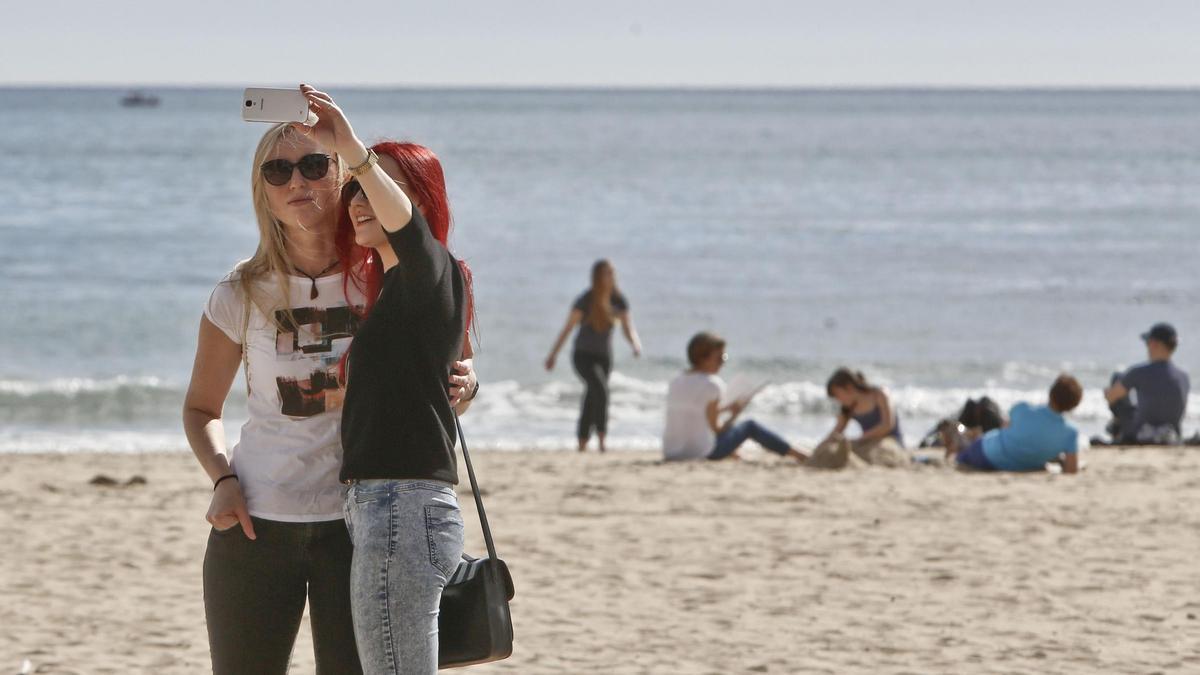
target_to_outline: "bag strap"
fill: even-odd
[[[489,557],[493,562],[498,560],[491,532],[484,508],[477,482],[467,447],[463,435],[461,423],[456,413],[455,422],[459,440],[467,468],[478,515],[480,520]]]

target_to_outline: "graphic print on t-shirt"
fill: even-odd
[[[309,417],[326,411],[340,409],[344,398],[345,384],[340,377],[340,362],[359,325],[362,308],[343,305],[328,308],[306,307],[293,309],[290,318],[286,311],[276,311],[276,321],[281,328],[276,335],[276,361],[308,361],[312,366],[306,378],[292,377],[276,377],[283,414],[292,417]]]

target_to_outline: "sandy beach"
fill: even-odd
[[[480,453],[477,463],[499,548],[515,576],[516,654],[506,662],[473,668],[478,673],[1109,673],[1200,672],[1200,452],[1181,450],[1092,451],[1082,476],[964,474],[928,466],[909,470],[862,469],[835,473],[799,468],[748,452],[751,461],[663,465],[651,454]],[[41,673],[201,673],[209,669],[200,582],[210,487],[189,454],[98,455],[6,455],[0,473],[0,673],[16,672],[25,658]],[[484,549],[464,482],[459,492],[468,520],[468,551]],[[293,673],[314,672],[307,624],[295,652]],[[99,473],[123,482],[141,475],[143,485],[99,487],[88,482]]]

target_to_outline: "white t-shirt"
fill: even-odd
[[[318,298],[310,299],[312,283],[308,277],[290,276],[289,303],[298,326],[297,330],[279,330],[252,304],[249,320],[247,357],[250,394],[247,406],[248,420],[242,427],[240,441],[230,452],[231,469],[236,472],[251,515],[266,519],[290,522],[314,522],[342,519],[344,486],[337,480],[341,464],[340,419],[345,386],[339,377],[341,360],[361,319],[349,307],[342,286],[343,274],[316,279]],[[204,315],[233,341],[242,344],[244,295],[233,271],[217,284],[204,310]],[[259,287],[277,299],[279,293],[275,278],[260,280]],[[351,283],[350,296],[359,310],[366,301]],[[287,327],[286,315],[279,312],[279,323]]]
[[[666,423],[663,438],[664,460],[705,459],[713,450],[715,443],[715,435],[709,425],[706,414],[708,404],[723,397],[725,385],[721,378],[713,374],[688,371],[676,377],[669,385],[667,400]]]

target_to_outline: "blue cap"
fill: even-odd
[[[1141,337],[1144,341],[1152,339],[1162,343],[1173,349],[1177,346],[1178,340],[1177,330],[1170,323],[1161,322],[1153,325],[1148,332],[1142,334]]]

